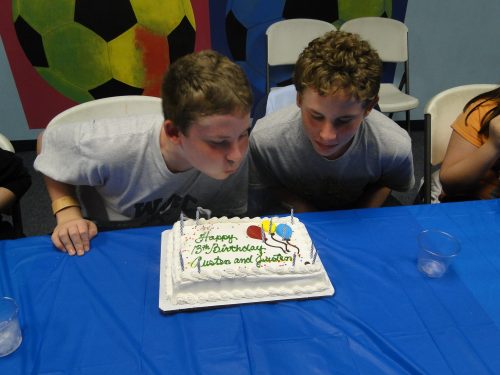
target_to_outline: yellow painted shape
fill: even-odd
[[[189,0],[130,0],[137,19],[140,24],[158,34],[166,36],[170,34],[179,24],[184,17],[188,17],[187,18],[195,30],[196,28],[193,10]]]
[[[135,87],[144,87],[144,77],[145,69],[143,65],[142,50],[135,42],[135,35],[136,29],[141,26],[136,25],[108,43],[110,64],[113,77],[118,80]]]

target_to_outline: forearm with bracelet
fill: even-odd
[[[56,199],[52,202],[52,210],[54,215],[55,215],[59,212],[69,207],[80,207],[80,202],[79,204],[78,200],[71,196],[63,196],[63,197]]]

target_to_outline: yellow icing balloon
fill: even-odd
[[[261,225],[264,231],[270,233],[270,234],[274,234],[276,230],[276,223],[273,222],[272,225],[271,230],[269,230],[270,228],[270,220],[266,219],[262,221]]]

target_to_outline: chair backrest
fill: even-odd
[[[435,165],[441,163],[444,158],[452,130],[450,126],[452,123],[462,111],[466,103],[475,96],[494,89],[499,85],[491,84],[469,84],[448,89],[443,91],[431,98],[424,109],[424,115],[426,118],[426,127],[430,132],[430,164]]]
[[[340,28],[340,30],[357,34],[363,39],[369,42],[372,48],[378,52],[379,56],[383,62],[406,62],[408,59],[408,29],[405,24],[397,20],[381,17],[362,17],[346,21]]]
[[[406,111],[406,126],[408,131],[410,131],[410,110],[416,108],[419,104],[418,99],[410,95],[409,59],[408,44],[408,28],[404,23],[393,19],[381,17],[362,17],[346,21],[340,28],[340,30],[357,34],[363,39],[369,42],[372,48],[376,50],[381,60],[386,63],[402,63],[404,67],[399,84],[389,83],[381,83],[379,94],[379,104],[382,111],[387,113],[391,113],[402,111]]]
[[[325,21],[314,19],[287,19],[272,24],[266,29],[267,43],[267,64],[266,68],[267,74],[266,89],[269,93],[269,67],[281,65],[294,65],[300,54],[310,41],[324,34],[329,31],[336,30],[334,25]]]
[[[83,121],[114,117],[121,117],[129,115],[135,115],[161,113],[162,109],[161,104],[161,99],[157,97],[134,95],[122,96],[103,98],[83,103],[70,108],[62,112],[56,116],[50,121],[49,126],[65,123]]]
[[[308,44],[312,40],[328,32],[336,29],[334,25],[325,21],[313,19],[287,19],[272,24],[266,29],[267,41],[267,61],[270,66],[293,64],[295,63],[299,55]]]
[[[120,118],[128,116],[132,116],[152,114],[156,114],[160,115],[162,111],[161,99],[157,97],[134,95],[125,96],[109,97],[86,102],[67,109],[56,116],[49,122],[48,126],[64,126],[67,124],[77,122],[83,122],[113,118]],[[99,217],[105,208],[99,195],[93,187],[87,186],[79,186],[78,190],[80,198],[87,210],[88,217]],[[85,204],[91,202],[91,204]]]

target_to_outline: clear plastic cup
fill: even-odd
[[[19,323],[18,314],[19,309],[14,299],[7,297],[2,297],[0,300],[0,358],[8,355],[15,351],[20,345],[22,341],[22,335]]]
[[[438,278],[444,275],[452,261],[460,252],[460,244],[458,240],[450,234],[440,230],[432,229],[421,231],[418,237],[419,251],[417,257],[417,267],[419,271],[432,278]]]

